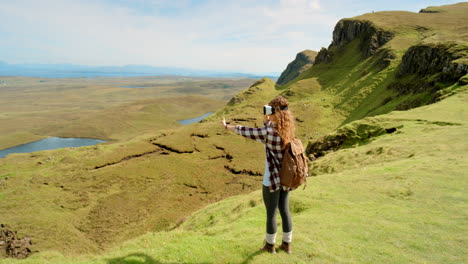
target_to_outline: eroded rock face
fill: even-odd
[[[282,85],[286,84],[292,80],[296,78],[306,70],[310,68],[313,64],[316,56],[317,56],[317,52],[310,50],[304,50],[296,55],[296,58],[292,62],[288,64],[287,68],[282,73],[280,77],[277,82],[278,85]]]
[[[19,238],[16,231],[9,230],[7,226],[1,223],[0,228],[0,258],[8,257],[22,259],[27,258],[31,253],[31,249],[32,243],[30,237]]]
[[[400,68],[397,74],[397,77],[403,77],[412,74],[416,74],[420,76],[429,75],[439,73],[441,72],[440,81],[447,82],[452,82],[456,81],[466,74],[468,73],[468,65],[453,62],[462,56],[456,52],[455,44],[439,44],[433,45],[419,45],[410,47],[403,57]]]
[[[333,41],[331,46],[338,46],[340,47],[346,44],[359,37],[362,37],[362,41],[360,47],[363,53],[363,57],[368,57],[374,54],[378,48],[382,46],[386,43],[393,38],[394,34],[391,32],[385,31],[376,27],[376,26],[369,21],[351,20],[341,20],[335,27],[333,34]]]
[[[369,21],[354,20],[348,19],[343,19],[338,22],[333,32],[333,40],[328,50],[323,48],[319,53],[315,61],[315,64],[322,63],[327,63],[331,62],[332,55],[329,50],[330,48],[335,47],[340,48],[357,38],[361,38],[360,46],[359,46],[362,53],[362,57],[366,58],[376,53],[377,50],[394,37],[393,33],[379,28]]]

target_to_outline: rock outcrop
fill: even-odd
[[[422,9],[418,12],[421,13],[440,13],[444,11],[440,9],[436,9],[436,7],[430,7]]]
[[[357,38],[361,39],[359,47],[363,58],[366,58],[376,53],[377,50],[394,37],[394,33],[379,28],[371,22],[367,21],[348,19],[343,19],[338,22],[333,32],[333,40],[328,49],[323,48],[316,57],[315,64],[331,62],[333,55],[330,51],[331,48],[335,47],[339,49]]]
[[[379,124],[371,120],[362,120],[362,121],[353,123],[340,128],[334,133],[328,135],[314,142],[310,142],[307,147],[305,152],[309,159],[314,160],[329,153],[340,149],[354,147],[352,146],[366,144],[371,140],[381,135],[393,133],[402,127],[394,124]]]
[[[468,66],[465,59],[466,47],[452,43],[440,43],[436,44],[422,44],[413,46],[408,49],[404,55],[396,74],[396,79],[388,85],[388,89],[396,90],[400,95],[413,95],[401,102],[396,106],[396,110],[405,110],[433,103],[454,93],[455,88],[449,88],[454,84],[465,85],[468,71]],[[425,96],[416,96],[424,93],[428,94]]]
[[[9,257],[23,259],[28,257],[31,253],[31,249],[30,249],[32,245],[31,238],[27,237],[21,238],[18,237],[17,232],[9,230],[7,226],[1,223],[0,228],[0,258],[5,257]]]
[[[304,50],[296,55],[296,58],[292,62],[288,64],[287,68],[283,71],[280,77],[277,82],[278,85],[283,85],[296,78],[306,70],[310,68],[314,63],[315,58],[317,55],[317,51],[308,50]]]
[[[428,44],[426,45],[419,45],[410,47],[403,57],[397,76],[398,78],[413,74],[420,76],[430,75],[440,73],[438,81],[445,82],[454,82],[459,80],[463,76],[468,73],[468,64],[458,63],[455,61],[464,55],[458,52],[462,51],[454,44]]]
[[[323,63],[326,64],[330,63],[332,61],[333,53],[326,48],[322,47],[322,49],[321,49],[316,57],[315,62],[315,64]]]

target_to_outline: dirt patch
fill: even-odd
[[[263,176],[263,174],[258,172],[255,172],[251,170],[243,169],[239,170],[235,168],[230,167],[229,165],[225,165],[224,167],[229,171],[234,174],[246,174],[252,176]]]
[[[16,231],[11,231],[5,224],[0,224],[0,258],[5,258],[9,257],[13,258],[24,259],[28,257],[31,253],[32,242],[30,237],[19,238]]]
[[[204,138],[208,138],[210,136],[207,134],[200,134],[192,133],[191,136],[194,137]]]
[[[168,146],[160,143],[152,143],[152,144],[161,148],[170,152],[173,152],[179,154],[189,153],[193,153],[195,151],[191,151],[179,150]]]
[[[133,155],[125,157],[118,161],[114,162],[107,163],[102,165],[95,166],[94,169],[100,169],[109,166],[117,164],[124,161],[132,159],[141,157],[145,155],[151,154],[159,152],[163,152],[162,151],[161,149],[156,149],[156,150],[143,153]]]

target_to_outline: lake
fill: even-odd
[[[213,114],[212,112],[210,113],[208,113],[200,117],[192,118],[193,119],[178,120],[178,122],[183,123],[181,124],[187,125],[198,122],[207,117]]]
[[[0,151],[0,158],[2,158],[9,154],[14,153],[26,153],[38,151],[55,149],[69,147],[74,147],[89,146],[94,145],[105,142],[107,141],[95,139],[77,138],[67,138],[52,137],[21,145],[6,149]]]

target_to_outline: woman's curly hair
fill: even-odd
[[[269,105],[276,109],[274,114],[273,114],[276,118],[276,128],[282,140],[282,146],[283,148],[291,141],[295,138],[295,130],[294,117],[291,112],[288,108],[289,104],[286,98],[282,96],[277,96],[269,102]]]

